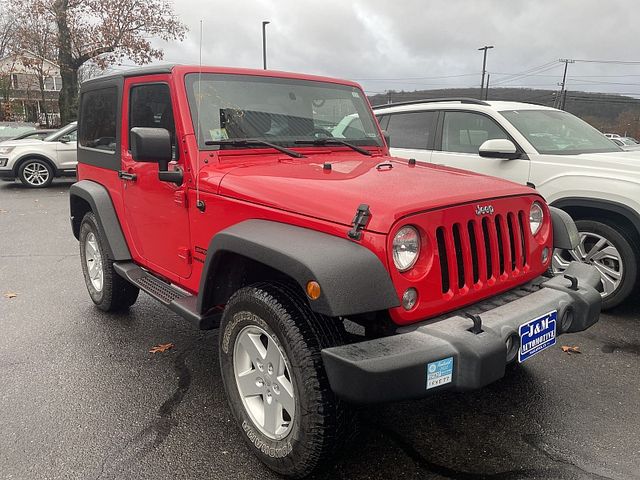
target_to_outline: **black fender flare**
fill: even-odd
[[[640,234],[640,215],[634,210],[623,204],[609,200],[583,197],[565,197],[557,200],[551,203],[551,206],[564,210],[573,207],[580,207],[595,208],[616,213],[624,217],[631,223],[638,234]]]
[[[391,279],[380,259],[367,248],[347,239],[297,226],[264,220],[247,220],[219,232],[210,241],[201,278],[197,309],[202,312],[227,301],[216,288],[216,282],[225,282],[225,278],[216,278],[216,274],[221,268],[225,251],[243,256],[283,273],[297,282],[304,292],[308,282],[313,280],[318,282],[321,288],[321,296],[316,300],[309,300],[312,311],[332,317],[352,315],[389,309],[401,305]]]
[[[131,255],[109,193],[105,187],[93,181],[87,180],[82,180],[70,186],[70,210],[71,220],[74,236],[79,240],[79,225],[82,218],[76,218],[86,213],[86,209],[80,208],[80,204],[77,200],[82,199],[89,205],[96,218],[101,237],[106,240],[107,246],[111,259],[117,261],[124,261],[131,260]]]

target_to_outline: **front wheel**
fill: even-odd
[[[294,290],[285,285],[257,284],[240,290],[233,295],[225,309],[220,328],[219,347],[222,376],[230,408],[241,429],[242,435],[255,455],[270,468],[283,475],[298,478],[305,476],[322,464],[332,455],[345,437],[348,416],[345,405],[335,397],[329,386],[320,353],[321,349],[341,342],[341,335],[337,320],[317,315],[310,310],[304,298]]]
[[[32,188],[43,188],[48,186],[52,183],[54,175],[53,169],[51,167],[45,160],[37,159],[29,159],[21,164],[18,170],[18,176],[21,182],[26,186]]]
[[[568,266],[571,261],[578,261],[589,264],[596,268],[601,275],[603,290],[602,294],[603,304],[603,309],[610,309],[620,304],[629,296],[637,281],[637,265],[638,259],[631,241],[623,230],[596,220],[576,220],[576,225],[580,235],[580,245],[573,251],[556,249],[553,256],[552,269],[555,274],[562,273]]]

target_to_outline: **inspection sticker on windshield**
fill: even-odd
[[[520,326],[519,331],[520,339],[520,347],[517,360],[521,363],[534,355],[556,343],[556,333],[557,311],[555,310],[526,323]]]
[[[426,390],[443,385],[451,382],[452,378],[454,361],[454,357],[449,357],[433,362],[427,364],[427,381]]]

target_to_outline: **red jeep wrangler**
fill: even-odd
[[[121,310],[133,305],[141,289],[201,329],[219,328],[219,361],[230,407],[251,449],[266,464],[279,473],[300,478],[321,464],[339,447],[350,425],[350,405],[424,397],[443,391],[476,389],[502,378],[508,363],[521,362],[555,343],[557,335],[585,330],[599,320],[600,302],[598,271],[587,265],[574,262],[561,277],[546,277],[553,248],[573,249],[578,241],[575,225],[564,212],[548,207],[535,190],[495,178],[392,158],[361,87],[352,82],[297,74],[209,67],[166,66],[133,70],[88,81],[82,85],[79,116],[78,181],[70,190],[71,223],[80,248],[84,277],[92,301],[103,311]]]

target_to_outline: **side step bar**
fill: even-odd
[[[132,262],[115,262],[113,265],[116,272],[122,277],[167,307],[175,313],[190,321],[201,330],[216,329],[219,325],[222,314],[222,310],[216,311],[203,315],[197,312],[197,296],[192,295],[164,281],[143,269]]]

